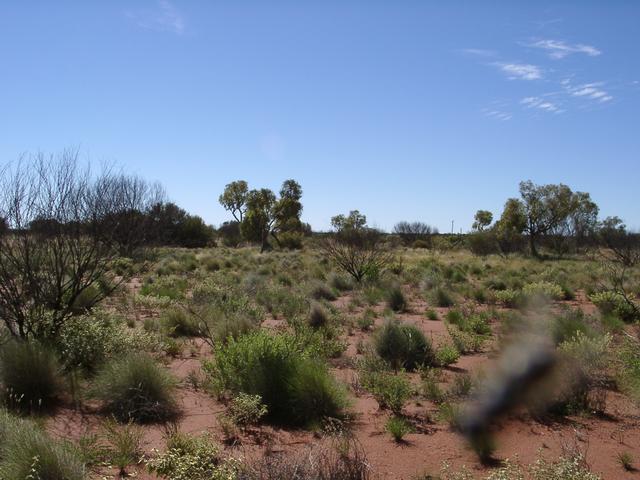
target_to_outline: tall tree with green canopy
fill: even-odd
[[[219,202],[225,209],[231,213],[236,222],[240,223],[243,221],[245,210],[246,212],[249,191],[247,182],[243,180],[237,180],[226,185],[226,186],[223,192],[219,197]]]
[[[300,219],[303,207],[300,201],[302,194],[302,187],[294,180],[290,179],[283,182],[280,192],[280,198],[277,198],[273,191],[265,188],[249,191],[246,198],[246,208],[241,225],[241,232],[244,238],[249,241],[260,242],[262,253],[269,248],[269,235],[273,237],[279,245],[278,234],[282,232],[302,231],[302,224]]]
[[[492,223],[493,219],[493,215],[490,211],[484,210],[478,210],[474,217],[474,222],[472,228],[477,231],[482,231]]]
[[[522,181],[519,186],[526,219],[525,232],[528,236],[530,251],[533,256],[538,256],[537,243],[540,237],[548,233],[558,226],[561,222],[565,221],[572,211],[573,193],[569,187],[563,184],[536,185],[530,181]]]

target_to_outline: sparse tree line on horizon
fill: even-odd
[[[204,247],[215,245],[215,235],[226,245],[259,244],[263,252],[273,248],[273,242],[280,248],[301,248],[304,236],[312,234],[310,226],[302,222],[302,187],[294,179],[285,180],[277,194],[268,188],[250,189],[246,181],[239,180],[228,184],[218,199],[234,218],[216,231],[199,217],[191,215],[166,199],[162,187],[106,168],[96,174],[78,164],[77,151],[67,150],[57,156],[46,157],[40,154],[4,168],[0,173],[0,315],[13,335],[21,337],[54,335],[65,319],[72,315],[80,297],[87,303],[96,303],[110,294],[126,278],[115,268],[122,257],[130,257],[150,246]],[[630,266],[640,262],[640,236],[627,231],[621,220],[615,216],[598,221],[598,207],[586,192],[574,192],[566,185],[536,185],[529,181],[520,183],[521,199],[508,199],[499,220],[492,224],[492,213],[483,210],[477,211],[473,233],[466,235],[439,235],[436,229],[422,222],[398,222],[390,236],[368,224],[366,216],[357,210],[331,218],[332,231],[322,235],[316,243],[334,263],[358,281],[375,276],[392,263],[394,247],[399,243],[412,248],[468,248],[476,254],[526,252],[538,257],[542,248],[561,254],[580,251],[592,247],[606,247],[615,265]]]

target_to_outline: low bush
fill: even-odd
[[[564,290],[557,284],[545,281],[540,281],[527,284],[522,288],[522,291],[525,296],[530,298],[541,297],[556,300],[560,300],[564,298]]]
[[[256,462],[243,472],[242,480],[368,480],[370,476],[370,465],[361,447],[353,440],[340,440],[337,444],[326,442],[316,444],[300,452],[269,455]]]
[[[594,333],[592,328],[586,323],[584,312],[579,309],[568,309],[555,317],[552,322],[552,335],[556,345],[560,344],[572,338],[579,332],[588,336],[593,336]]]
[[[394,369],[404,368],[408,370],[413,370],[419,366],[432,364],[434,357],[432,345],[415,325],[403,324],[397,321],[389,319],[377,332],[374,338],[374,343],[376,352],[380,357],[389,362]]]
[[[260,395],[251,395],[241,392],[232,399],[228,409],[228,416],[235,425],[242,427],[259,423],[260,421],[268,412],[267,406],[262,403],[262,399]]]
[[[132,424],[122,425],[112,420],[105,422],[103,427],[106,438],[109,444],[107,455],[111,464],[119,468],[119,473],[120,477],[124,478],[128,476],[126,469],[129,465],[138,464],[142,458],[143,454],[141,446],[143,435],[143,431],[137,426]]]
[[[19,410],[33,412],[48,408],[55,404],[61,392],[61,368],[54,353],[35,342],[12,341],[0,347],[0,387],[4,401],[9,408]]]
[[[404,312],[407,308],[407,301],[404,295],[400,286],[394,286],[388,291],[387,296],[387,304],[390,309],[395,312]]]
[[[220,449],[207,435],[196,437],[192,437],[179,433],[175,433],[167,440],[167,450],[149,461],[147,465],[150,472],[170,480],[235,480],[238,476],[240,464],[236,459],[224,459],[221,454]]]
[[[187,313],[184,309],[178,308],[171,308],[163,312],[160,318],[160,321],[162,326],[169,336],[178,337],[195,337],[200,335],[201,331],[197,320]]]
[[[327,325],[329,321],[329,315],[326,310],[321,304],[317,303],[313,303],[310,310],[309,314],[308,321],[309,326],[315,329],[323,327]]]
[[[522,292],[517,290],[509,289],[495,291],[494,295],[497,301],[502,304],[506,307],[511,308],[517,308],[521,306],[524,302],[524,298]]]
[[[167,298],[172,300],[183,299],[184,297],[187,286],[187,281],[180,277],[173,275],[169,275],[156,278],[150,277],[145,282],[140,291],[140,295],[145,296],[150,296],[162,298]]]
[[[396,414],[400,414],[404,405],[411,397],[413,393],[413,389],[406,375],[400,374],[395,374],[385,371],[369,371],[363,370],[359,373],[361,385],[372,394],[376,399],[381,408],[387,408]]]
[[[439,366],[444,367],[456,363],[460,357],[460,353],[455,346],[447,343],[437,348],[435,352],[435,363]]]
[[[49,480],[84,480],[86,474],[84,465],[81,459],[80,452],[69,443],[62,441],[55,441],[33,422],[16,418],[1,410],[0,411],[0,478],[8,480],[22,480],[26,479]]]
[[[123,422],[133,421],[140,423],[163,421],[174,417],[177,412],[177,408],[174,397],[175,381],[168,372],[158,366],[152,357],[144,354],[131,354],[122,358],[111,361],[100,371],[95,380],[92,393],[94,397],[102,401],[104,410]]]
[[[399,443],[402,442],[405,435],[414,431],[411,425],[405,418],[398,416],[393,416],[388,419],[385,425],[385,430],[391,434],[395,442]]]
[[[316,424],[326,417],[340,417],[346,405],[345,392],[330,375],[325,365],[309,353],[309,349],[300,344],[299,340],[287,334],[271,335],[263,331],[257,331],[229,341],[226,345],[217,345],[214,359],[203,366],[214,388],[220,392],[227,390],[237,394],[241,392],[253,395],[260,395],[268,410],[266,418],[273,422],[301,426]]]
[[[162,348],[159,336],[154,333],[151,324],[145,323],[145,330],[127,328],[120,319],[99,312],[89,316],[77,316],[70,319],[63,325],[55,342],[54,346],[63,362],[66,370],[72,370],[79,369],[88,373],[93,373],[111,357],[124,355],[131,352],[148,351],[155,351]]]
[[[352,290],[353,286],[352,282],[350,278],[346,276],[334,273],[332,273],[329,278],[329,283],[331,287],[338,291],[342,292]]]
[[[441,287],[439,287],[434,290],[432,297],[432,301],[436,306],[444,308],[453,306],[456,303],[451,293],[447,290]]]
[[[335,294],[326,284],[319,282],[313,284],[310,290],[311,297],[317,300],[327,300],[332,301],[337,298]]]
[[[637,314],[632,305],[630,305],[620,293],[612,291],[603,291],[592,294],[589,298],[596,306],[602,314],[607,315],[612,314],[626,322],[632,322],[637,320]]]

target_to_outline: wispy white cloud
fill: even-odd
[[[536,109],[558,114],[564,112],[557,104],[550,101],[544,98],[532,96],[523,98],[519,103],[523,105],[527,108]]]
[[[501,121],[505,121],[510,120],[513,116],[511,113],[500,110],[492,109],[486,109],[486,108],[482,110],[482,111],[485,116],[491,118],[496,119]]]
[[[462,49],[461,52],[471,55],[473,55],[483,57],[493,57],[497,56],[497,52],[493,50],[484,49],[472,48],[465,48],[467,49]]]
[[[604,89],[604,82],[589,83],[576,86],[571,85],[570,80],[566,79],[561,82],[561,83],[569,94],[574,97],[579,97],[603,103],[610,101],[614,98],[609,92]]]
[[[541,69],[537,66],[529,64],[507,63],[497,62],[493,64],[502,70],[506,74],[509,79],[513,79],[532,80],[541,79],[543,75]]]
[[[186,23],[183,16],[169,0],[158,0],[156,8],[147,10],[129,11],[125,11],[125,16],[134,22],[140,27],[147,29],[159,31],[170,32],[179,35],[184,34],[186,27]]]
[[[554,59],[561,59],[575,53],[581,53],[590,56],[599,56],[602,52],[598,49],[590,45],[582,44],[568,44],[563,41],[548,39],[543,39],[530,44],[533,47],[542,49],[547,51],[549,56]]]

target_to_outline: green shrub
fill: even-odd
[[[373,326],[375,322],[375,312],[371,309],[367,308],[363,313],[358,319],[357,322],[358,326],[362,331],[366,331],[370,330]]]
[[[176,416],[177,408],[174,397],[175,381],[168,372],[158,366],[152,357],[142,354],[131,354],[122,358],[111,361],[96,377],[93,390],[93,396],[103,402],[104,410],[123,422],[133,421],[140,423],[153,422],[166,420]]]
[[[138,426],[131,424],[123,425],[119,424],[111,419],[103,424],[106,439],[109,443],[108,452],[109,462],[120,469],[120,477],[127,477],[126,467],[133,464],[137,464],[141,459],[143,455],[141,444],[143,437],[143,432]]]
[[[187,286],[187,282],[185,279],[172,275],[169,275],[158,278],[149,277],[140,290],[140,295],[147,296],[151,296],[163,298],[167,298],[172,300],[183,299]]]
[[[523,295],[521,291],[510,289],[505,289],[503,290],[499,290],[494,293],[496,300],[501,303],[506,307],[511,308],[517,308],[522,305],[523,301]]]
[[[36,411],[50,407],[56,402],[61,391],[60,367],[55,355],[49,350],[34,342],[29,343],[16,341],[11,341],[0,348],[0,387],[3,398],[9,408],[27,411]]]
[[[381,408],[387,408],[399,415],[404,405],[410,398],[413,393],[413,389],[410,382],[405,375],[382,371],[368,371],[364,370],[360,372],[360,381],[364,388],[371,392],[376,399]]]
[[[309,354],[309,345],[302,346],[299,340],[287,334],[271,335],[263,331],[257,331],[229,341],[226,345],[217,345],[214,360],[205,363],[203,368],[218,391],[228,390],[235,393],[242,392],[253,395],[260,395],[268,409],[267,418],[275,423],[299,425],[303,426],[316,423],[326,417],[340,417],[346,405],[345,392],[330,375],[325,366]]]
[[[453,364],[457,362],[460,356],[460,352],[452,345],[447,343],[437,348],[435,352],[435,363],[439,366],[447,366]]]
[[[434,321],[438,320],[438,313],[433,309],[427,309],[425,313],[426,317],[430,320]]]
[[[168,335],[176,337],[195,337],[200,335],[200,329],[197,321],[183,309],[179,308],[171,308],[163,312],[160,318],[161,324]]]
[[[428,365],[432,363],[434,358],[433,350],[431,344],[424,335],[416,326],[408,324],[403,324],[394,320],[387,320],[374,337],[375,350],[379,356],[389,362],[394,369],[405,368],[410,371],[421,365]]]
[[[589,298],[593,302],[603,315],[607,315],[611,314],[615,315],[625,322],[632,322],[637,319],[637,313],[629,303],[624,298],[621,294],[613,291],[603,291],[592,294]]]
[[[423,378],[422,385],[422,392],[425,397],[436,404],[439,404],[445,401],[446,396],[433,376],[430,375]]]
[[[84,480],[86,472],[78,451],[67,442],[53,440],[33,422],[16,418],[0,410],[0,478],[8,480],[24,480],[28,479],[49,480]]]
[[[616,376],[616,382],[621,391],[630,396],[636,404],[640,404],[640,344],[636,341],[627,338],[621,345],[615,355],[617,367]]]
[[[102,313],[98,313],[90,316],[79,316],[73,317],[64,323],[53,346],[55,347],[64,363],[64,367],[68,370],[80,369],[89,373],[94,373],[98,367],[103,365],[109,358],[136,351],[154,351],[161,348],[160,340],[157,335],[149,332],[125,327],[122,321]],[[145,330],[151,326],[147,325]]]
[[[405,297],[400,286],[394,286],[388,291],[387,296],[387,304],[390,309],[396,312],[402,312],[406,311],[407,307],[407,302]]]
[[[447,330],[455,348],[463,355],[467,354],[480,352],[484,344],[486,337],[473,332],[470,332],[462,330],[456,326],[448,324],[447,326]]]
[[[335,274],[337,273],[332,273],[329,278],[329,285],[336,290],[341,292],[348,291],[353,289],[353,285],[349,277],[343,275]]]
[[[102,298],[102,295],[100,291],[99,286],[95,285],[91,285],[81,292],[75,299],[71,308],[74,313],[78,314],[85,313],[91,310],[96,304],[98,299]]]
[[[257,424],[268,412],[267,406],[262,403],[262,399],[260,395],[252,395],[241,392],[240,391],[232,400],[229,406],[228,416],[234,424],[241,427]]]
[[[313,303],[311,307],[308,319],[308,325],[315,329],[323,327],[327,325],[329,321],[329,316],[325,308],[321,304],[317,303]]]
[[[393,416],[388,419],[385,425],[385,429],[391,434],[395,442],[399,443],[403,441],[404,436],[408,433],[412,433],[413,429],[410,423],[406,421],[403,417],[397,416]]]
[[[283,232],[278,236],[279,242],[279,246],[284,249],[291,250],[299,250],[303,248],[303,243],[304,235],[299,232]]]
[[[583,311],[579,309],[570,309],[572,310],[567,310],[553,319],[552,326],[552,335],[556,344],[557,345],[571,339],[573,337],[579,332],[589,336],[593,336],[593,329],[587,325],[585,321],[585,316]]]
[[[231,459],[223,459],[219,447],[206,435],[198,437],[191,437],[178,433],[169,438],[166,451],[149,461],[147,465],[150,472],[170,480],[236,480],[240,465],[238,461]]]
[[[528,297],[542,297],[554,300],[560,300],[564,298],[564,290],[557,284],[545,281],[527,283],[522,289],[523,294]]]
[[[310,292],[312,297],[316,300],[327,300],[332,301],[337,299],[336,295],[326,284],[319,282],[313,284]]]
[[[451,293],[447,290],[441,287],[438,287],[433,294],[432,300],[435,305],[439,307],[443,307],[444,308],[453,306],[455,303],[454,299]]]

